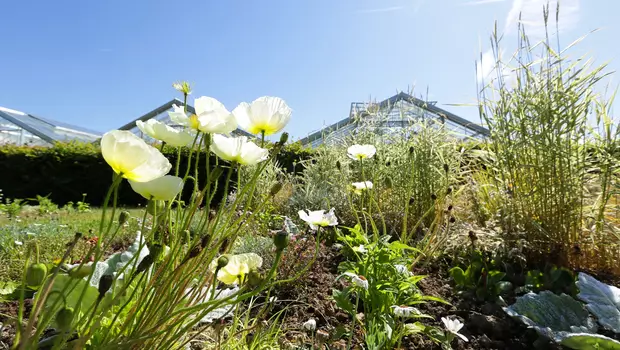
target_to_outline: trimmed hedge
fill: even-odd
[[[106,193],[112,181],[113,172],[104,160],[97,144],[73,142],[71,143],[57,143],[52,147],[36,147],[5,145],[0,146],[0,187],[5,198],[15,198],[26,199],[49,195],[52,202],[63,205],[70,201],[76,202],[82,199],[83,193],[87,194],[87,202],[94,206],[101,206]],[[312,151],[296,146],[287,145],[276,158],[280,165],[289,172],[302,172],[303,167],[299,160],[309,159]],[[131,189],[127,182],[123,181],[119,193],[118,204],[125,206],[144,205],[145,200]],[[200,152],[199,181],[202,189],[205,179],[206,152]],[[176,163],[177,150],[166,146],[163,153],[173,165],[173,170]],[[185,174],[186,169],[185,165],[190,149],[182,149],[181,158],[180,174]],[[218,203],[223,195],[223,182],[226,176],[220,176],[220,185],[212,203]],[[187,201],[191,195],[192,186],[186,186],[182,198]],[[215,164],[216,157],[211,154],[211,164]],[[237,179],[234,173],[231,179]],[[192,158],[195,160],[196,152]],[[193,168],[189,174],[193,174]]]

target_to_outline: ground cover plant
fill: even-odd
[[[444,127],[440,120],[409,121],[391,132],[376,132],[386,116],[381,109],[369,109],[372,118],[361,118],[356,133],[310,150],[300,150],[299,161],[284,165],[291,148],[284,130],[293,112],[282,98],[265,96],[230,110],[210,96],[194,99],[195,115],[185,110],[192,88],[185,82],[173,84],[185,102],[169,113],[176,128],[151,119],[136,125],[156,142],[149,144],[127,131],[111,130],[88,152],[101,152],[111,179],[102,207],[90,208],[87,194],[59,207],[46,192],[33,198],[0,198],[0,349],[535,349],[620,349],[620,271],[615,263],[620,235],[619,217],[620,157],[618,121],[612,118],[612,94],[604,95],[605,66],[593,67],[588,59],[575,60],[548,39],[531,44],[521,26],[521,39],[513,59],[503,62],[500,36],[492,37],[497,57],[497,77],[480,87],[480,116],[490,131],[487,139],[466,139]],[[144,198],[138,209],[119,206],[119,188],[135,192]],[[230,136],[238,126],[254,136]]]

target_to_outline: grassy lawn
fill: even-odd
[[[101,209],[92,209],[87,212],[70,212],[62,210],[47,214],[40,214],[35,207],[25,206],[19,216],[14,218],[0,217],[0,281],[19,281],[27,258],[34,259],[34,246],[38,243],[40,262],[51,263],[56,259],[61,258],[66,249],[65,245],[70,242],[76,232],[81,232],[84,236],[68,260],[72,262],[85,254],[90,247],[93,238],[97,236],[101,213]],[[110,253],[126,246],[133,240],[139,227],[137,218],[141,218],[143,212],[139,209],[128,209],[132,217],[123,227],[113,241]]]

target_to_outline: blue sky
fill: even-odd
[[[281,96],[295,110],[288,130],[296,139],[347,116],[351,102],[387,98],[399,91],[414,88],[415,95],[427,95],[442,107],[471,120],[479,120],[475,109],[450,105],[475,102],[476,90],[475,62],[488,48],[489,37],[495,20],[506,35],[507,52],[514,50],[515,17],[520,11],[535,35],[542,16],[541,9],[546,0],[282,0],[173,1],[133,0],[86,1],[67,0],[63,1],[10,1],[3,4],[3,23],[0,30],[0,106],[103,131],[116,128],[177,96],[170,83],[185,79],[195,84],[194,97],[206,95],[220,99],[231,111],[238,103],[266,95]],[[616,37],[620,34],[620,0],[559,0],[563,10],[561,41],[566,44],[596,28],[602,29],[579,45],[574,54],[590,53],[600,63],[611,61],[609,71],[619,68],[620,48]]]

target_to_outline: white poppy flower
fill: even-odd
[[[17,246],[22,246],[23,244],[23,242],[16,240],[15,239],[14,244]]]
[[[146,182],[141,182],[129,181],[130,184],[133,190],[147,199],[152,200],[159,200],[168,201],[173,199],[183,189],[183,181],[180,177],[168,175]]]
[[[257,99],[250,104],[244,102],[234,109],[233,113],[240,126],[247,131],[253,134],[260,134],[264,132],[265,135],[270,135],[278,132],[284,128],[290,119],[292,111],[283,99],[276,97],[265,96]]]
[[[469,340],[463,335],[458,332],[462,329],[462,327],[465,325],[456,319],[451,319],[446,317],[442,317],[441,320],[444,324],[445,327],[447,331],[459,337],[466,342]]]
[[[150,119],[145,122],[141,121],[136,121],[137,127],[144,133],[155,139],[162,141],[174,147],[182,147],[191,144],[195,137],[189,132],[171,127],[162,122],[152,119]]]
[[[334,212],[334,207],[326,214],[324,210],[312,211],[307,211],[302,210],[298,211],[299,218],[308,223],[312,230],[316,230],[319,226],[323,227],[328,226],[334,226],[338,224],[338,222]]]
[[[163,176],[171,169],[171,165],[167,158],[156,149],[145,142],[141,138],[128,131],[115,130],[105,133],[101,140],[101,150],[103,157],[116,173],[129,180],[140,182],[147,182]]]
[[[347,149],[347,154],[351,159],[356,160],[360,160],[364,159],[371,158],[375,155],[376,151],[375,146],[371,145],[352,145]]]
[[[211,151],[222,159],[244,165],[251,165],[256,164],[265,160],[268,158],[269,154],[268,150],[261,148],[249,140],[245,136],[235,137],[228,137],[217,134],[213,136],[211,147]]]
[[[227,110],[223,104],[214,98],[203,96],[194,100],[194,104],[195,114],[189,116],[184,112],[184,108],[174,105],[172,111],[168,113],[171,120],[176,123],[206,133],[218,133],[227,134],[233,131],[237,128],[237,121],[231,112]]]
[[[257,269],[262,266],[263,260],[260,256],[254,253],[248,253],[246,254],[241,254],[229,256],[227,265],[218,270],[217,279],[226,284],[238,284],[244,280],[244,276],[250,272],[250,270]],[[211,270],[215,271],[217,264],[217,259],[211,265]]]
[[[367,279],[364,276],[355,274],[355,273],[350,272],[346,272],[342,275],[345,275],[349,277],[355,286],[361,287],[362,288],[366,290],[369,288],[369,284]]]
[[[404,318],[409,317],[412,315],[420,314],[420,311],[416,308],[404,305],[400,306],[394,305],[390,307],[394,310],[393,311],[396,316]]]
[[[360,195],[361,195],[363,191],[372,189],[373,187],[373,183],[370,181],[365,181],[363,182],[356,182],[352,183],[352,185],[354,189],[354,193]]]
[[[306,330],[309,331],[314,331],[316,328],[316,320],[315,320],[312,318],[303,323],[302,327]]]

